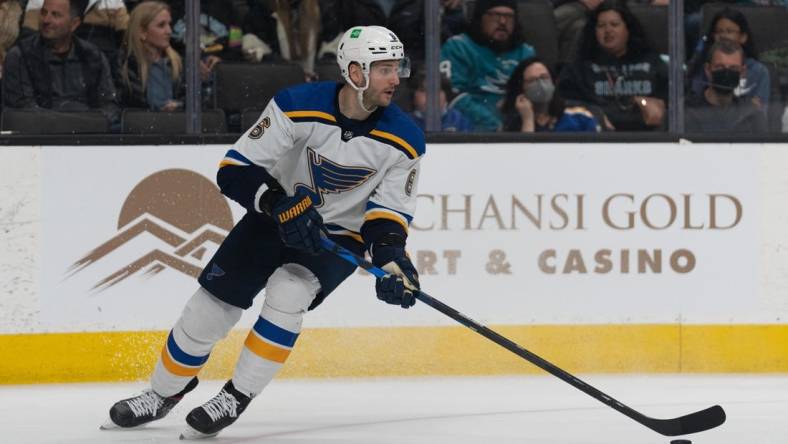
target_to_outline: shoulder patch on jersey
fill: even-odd
[[[249,134],[249,138],[254,139],[259,139],[264,134],[265,130],[270,127],[271,123],[270,118],[267,116],[260,120],[257,124],[252,130]]]

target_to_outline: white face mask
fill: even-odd
[[[525,97],[533,103],[538,104],[545,104],[551,101],[555,90],[555,86],[551,80],[540,78],[526,86],[524,91]]]

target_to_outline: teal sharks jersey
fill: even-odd
[[[337,97],[342,85],[334,82],[317,82],[291,87],[280,92],[270,101],[256,123],[239,139],[221,162],[221,168],[260,166],[280,184],[288,195],[303,193],[310,195],[329,232],[351,236],[361,241],[361,227],[366,222],[384,220],[392,222],[406,235],[415,211],[420,158],[425,152],[424,134],[412,120],[394,104],[378,108],[368,119],[361,121],[350,120],[339,112]],[[253,210],[260,212],[256,205],[267,186],[264,182],[257,190],[247,190]]]

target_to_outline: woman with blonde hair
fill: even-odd
[[[172,32],[171,24],[172,20],[170,9],[167,4],[159,1],[144,1],[136,6],[131,12],[122,50],[121,73],[121,85],[119,89],[124,107],[145,108],[156,111],[174,111],[182,108],[184,92],[183,87],[183,66],[181,56],[169,45]]]
[[[7,52],[15,43],[19,34],[20,28],[20,19],[22,16],[22,8],[20,4],[17,0],[0,0],[0,79],[2,79],[2,69]]]

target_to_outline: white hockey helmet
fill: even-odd
[[[337,60],[343,77],[351,86],[360,91],[366,90],[369,85],[369,74],[372,63],[376,61],[389,60],[400,60],[399,78],[407,78],[410,74],[410,66],[409,61],[404,54],[404,45],[393,32],[382,26],[357,26],[349,29],[345,32],[340,41],[337,52]],[[354,62],[359,64],[365,79],[365,85],[358,87],[352,82],[349,76],[349,65]]]

